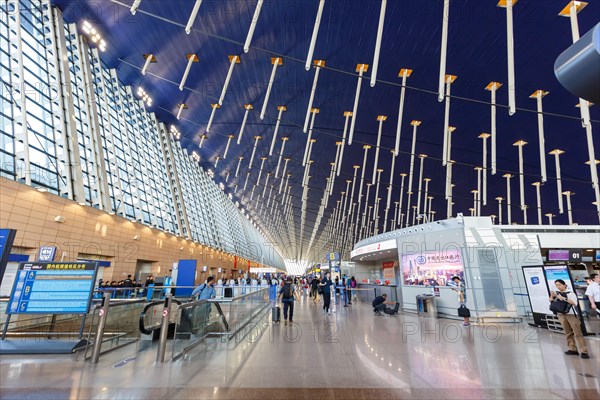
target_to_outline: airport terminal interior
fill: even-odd
[[[600,399],[600,135],[600,1],[551,0],[1,0],[0,11],[0,399]]]

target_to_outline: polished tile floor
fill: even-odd
[[[524,325],[493,325],[463,327],[456,321],[420,318],[415,315],[374,316],[369,305],[355,304],[348,308],[338,307],[332,316],[323,315],[320,305],[304,299],[296,307],[293,325],[272,325],[266,317],[242,339],[227,344],[216,341],[197,347],[187,359],[159,364],[154,363],[155,349],[140,351],[133,345],[103,355],[97,365],[75,360],[68,356],[1,356],[0,361],[0,399],[335,399],[564,399],[600,399],[600,337],[587,339],[592,359],[563,355],[567,343],[562,335]]]

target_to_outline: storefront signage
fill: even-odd
[[[68,263],[40,262],[20,262],[6,314],[81,314],[89,312],[98,267],[96,262],[74,262]]]
[[[396,249],[397,247],[397,243],[395,239],[390,240],[361,247],[351,252],[351,259],[359,255],[371,253],[385,250]]]

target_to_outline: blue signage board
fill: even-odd
[[[326,253],[326,260],[329,261],[338,261],[340,260],[340,256],[339,253],[336,252]]]
[[[20,263],[6,312],[8,314],[81,314],[89,312],[98,267],[96,262],[25,262]]]
[[[16,236],[16,230],[6,229],[0,229],[0,284],[2,282],[6,268],[9,258],[12,245]]]
[[[53,246],[41,246],[39,252],[38,257],[38,261],[45,261],[47,262],[54,261],[55,256],[57,248]]]

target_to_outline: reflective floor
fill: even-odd
[[[600,399],[600,337],[587,338],[591,359],[563,355],[567,343],[563,335],[522,325],[493,325],[463,327],[456,321],[420,318],[415,315],[374,316],[369,305],[355,304],[346,308],[338,307],[331,316],[323,315],[320,304],[304,299],[296,305],[293,326],[273,325],[267,317],[258,326],[249,328],[247,337],[223,344],[218,340],[198,347],[184,360],[155,364],[155,350],[137,351],[134,345],[103,355],[97,365],[73,359],[69,356],[2,356],[0,360],[0,399],[191,399],[413,399]]]

